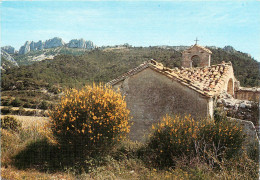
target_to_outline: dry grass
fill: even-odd
[[[26,108],[22,108],[27,111],[41,110],[42,109],[38,109]],[[11,107],[12,110],[19,110],[20,107]],[[10,106],[0,106],[0,109],[5,108]]]
[[[7,116],[11,116],[15,118],[21,122],[22,123],[22,127],[25,128],[31,128],[36,126],[43,127],[49,120],[49,118],[47,117],[30,116],[26,116],[12,115],[2,115],[1,117]]]
[[[45,136],[41,132],[45,123],[49,121],[49,119],[44,117],[12,116],[19,120],[22,124],[24,132],[22,133],[16,133],[5,130],[1,130],[2,132],[1,145],[5,142],[5,146],[2,146],[2,151],[1,160],[2,164],[1,173],[1,177],[5,179],[17,180],[24,179],[40,179],[63,180],[69,180],[76,179],[80,180],[91,179],[141,179],[149,179],[153,180],[160,179],[169,179],[173,180],[186,179],[224,179],[254,179],[250,175],[255,174],[254,167],[257,163],[254,162],[246,157],[233,162],[219,162],[221,170],[217,170],[206,164],[198,161],[187,162],[181,158],[174,169],[165,169],[161,170],[140,159],[134,155],[137,149],[141,147],[141,144],[130,142],[126,142],[123,144],[124,150],[116,152],[106,157],[103,163],[96,164],[91,161],[87,163],[91,165],[88,172],[83,172],[77,175],[75,164],[63,169],[52,171],[51,167],[49,166],[43,171],[35,166],[19,169],[12,162],[14,156],[27,149],[27,154],[26,158],[37,157],[44,157],[44,152],[48,151],[49,145],[45,150],[43,145],[36,144]],[[38,156],[30,154],[35,150],[38,154]],[[28,151],[28,147],[33,144],[31,151]],[[34,165],[31,161],[29,165]],[[54,159],[50,159],[51,161],[55,161]]]
[[[11,168],[6,168],[2,167],[1,170],[1,177],[6,179],[9,180],[25,180],[23,179],[30,180],[74,180],[75,178],[75,176],[65,173],[56,173],[52,174],[40,172],[36,170],[31,169],[29,170],[18,170],[14,168],[10,167]]]

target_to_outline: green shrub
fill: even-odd
[[[195,149],[194,142],[198,133],[198,122],[190,118],[190,116],[186,116],[182,118],[178,116],[172,117],[167,115],[167,116],[163,118],[161,122],[154,126],[153,127],[154,131],[149,140],[148,145],[148,150],[150,150],[151,155],[152,159],[155,163],[157,165],[161,167],[166,166],[174,166],[174,156],[178,156],[187,155],[193,153]]]
[[[19,115],[21,115],[25,114],[26,110],[22,107],[19,107],[18,112]]]
[[[18,98],[15,98],[11,103],[12,106],[17,107],[21,106],[22,105],[22,101]]]
[[[1,109],[1,114],[6,115],[6,114],[10,114],[12,111],[12,107],[8,106],[9,107],[5,107]]]
[[[173,117],[167,116],[162,119],[162,121],[155,126],[153,126],[154,131],[149,140],[147,145],[147,149],[148,153],[155,165],[161,167],[170,166],[174,166],[175,163],[175,159],[183,156],[192,157],[199,157],[203,156],[206,161],[212,160],[210,155],[214,155],[214,158],[220,159],[225,155],[226,158],[230,158],[236,155],[241,150],[244,137],[241,127],[234,123],[227,121],[221,121],[217,123],[206,119],[204,120],[196,121],[189,116],[186,116],[182,118],[178,116]]]
[[[219,108],[215,108],[214,111],[214,118],[215,122],[219,122],[225,120],[227,120],[227,114],[222,107],[217,107]]]
[[[245,136],[243,132],[242,128],[238,123],[226,120],[224,120],[214,123],[205,123],[207,124],[202,123],[200,127],[199,137],[198,137],[197,141],[201,141],[199,143],[203,144],[203,149],[210,152],[215,154],[215,156],[220,158],[222,156],[228,159],[237,155],[241,150],[242,146]]]
[[[89,86],[84,87],[82,90],[78,90],[72,89],[71,91],[67,91],[58,104],[50,112],[51,123],[50,124],[53,135],[57,142],[64,148],[72,148],[76,155],[84,154],[88,153],[89,156],[92,153],[105,152],[110,149],[118,142],[124,138],[129,131],[129,110],[127,110],[125,101],[120,94],[116,92],[110,87],[105,87],[101,85],[95,85],[94,83],[93,87]]]
[[[252,142],[251,142],[248,147],[247,152],[248,157],[258,163],[259,163],[259,157],[260,159],[259,150],[259,142],[260,141],[256,140]]]
[[[41,101],[41,102],[39,106],[40,109],[44,109],[44,110],[48,109],[49,105],[50,104],[46,101],[45,100]]]
[[[32,104],[28,102],[25,102],[23,106],[25,108],[31,108],[32,106]]]
[[[22,126],[20,122],[15,118],[11,116],[6,116],[2,118],[1,119],[1,128],[9,130],[18,132],[19,131],[20,131]]]

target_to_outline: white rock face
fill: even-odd
[[[45,42],[44,48],[46,49],[51,48],[61,47],[61,46],[65,45],[65,43],[61,38],[55,37],[56,38],[50,39],[46,41]]]
[[[29,52],[30,50],[30,46],[31,42],[30,41],[26,41],[24,45],[25,46],[22,46],[19,50],[19,54],[25,54]]]
[[[1,56],[5,58],[6,60],[10,61],[13,65],[18,67],[18,65],[16,61],[14,60],[12,56],[9,56],[11,55],[2,49],[1,54]]]
[[[86,41],[86,48],[89,49],[93,49],[97,47],[92,43],[94,42],[91,41]]]
[[[38,50],[42,50],[44,47],[44,42],[42,42],[41,40],[37,42],[33,42],[33,40],[30,45],[30,50],[33,51]]]
[[[31,41],[26,41],[24,45],[20,47],[19,54],[25,54],[31,51],[46,49],[60,47],[65,46],[65,45],[70,48],[77,48],[88,49],[92,49],[96,48],[92,41],[86,41],[83,39],[72,39],[67,45],[61,38],[57,37],[54,37],[54,38],[47,40],[44,42],[41,40],[37,42]]]
[[[73,39],[66,45],[70,48],[79,48],[90,49],[94,49],[95,47],[95,46],[92,41],[85,41],[85,40],[81,38],[82,39]]]
[[[26,41],[26,42],[23,47],[22,45],[19,51],[19,54],[25,54],[29,52],[30,51],[40,50],[44,49],[45,42],[44,42],[41,40],[37,42],[31,41]]]
[[[11,46],[5,46],[0,48],[9,54],[14,54],[15,52],[15,48]]]
[[[60,38],[56,37],[52,39],[50,39],[44,42],[41,40],[37,41],[39,42],[30,41],[26,41],[24,45],[20,47],[19,54],[25,54],[31,51],[40,50],[44,49],[51,48],[59,47],[65,45],[65,42]]]
[[[86,41],[85,40],[81,38],[82,39],[73,39],[69,41],[68,46],[70,48],[86,48]]]

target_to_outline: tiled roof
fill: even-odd
[[[184,52],[187,51],[191,50],[192,48],[197,47],[211,54],[213,53],[208,49],[204,47],[197,44],[196,44],[191,47],[185,50]]]
[[[198,92],[203,95],[210,97],[218,94],[224,84],[224,80],[227,75],[227,73],[232,66],[231,62],[227,63],[223,62],[221,63],[223,64],[213,65],[209,67],[186,68],[176,68],[172,69],[165,67],[160,63],[153,60],[145,62],[137,67],[131,70],[119,77],[107,83],[112,85],[116,84],[121,81],[149,67],[150,68],[170,78],[175,80],[188,87]]]

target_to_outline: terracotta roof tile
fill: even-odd
[[[119,77],[109,82],[108,83],[108,84],[113,85],[149,67],[150,68],[173,79],[190,88],[195,90],[200,93],[206,96],[211,96],[215,95],[220,91],[224,81],[223,78],[227,73],[232,64],[223,62],[222,63],[217,65],[213,65],[209,67],[186,68],[175,68],[171,69],[163,66],[162,64],[155,61],[155,60],[151,60],[145,62],[137,67],[131,70]]]

